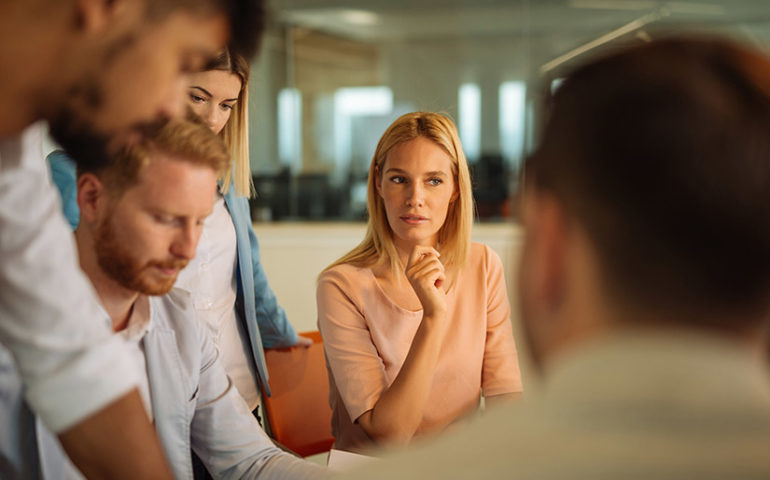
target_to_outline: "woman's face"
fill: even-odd
[[[394,147],[387,156],[382,167],[377,173],[377,191],[383,200],[389,224],[395,235],[394,242],[401,251],[409,252],[416,245],[436,246],[439,231],[443,225],[447,215],[449,205],[457,198],[458,194],[452,169],[452,159],[443,149],[432,141],[423,137],[418,137]]]
[[[241,80],[237,75],[221,70],[209,70],[190,75],[189,94],[189,101],[193,111],[207,123],[214,133],[220,133],[228,121],[234,107],[238,100],[241,87]]]

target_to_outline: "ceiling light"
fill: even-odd
[[[362,10],[355,10],[352,9],[348,10],[342,10],[340,13],[342,20],[347,23],[360,26],[371,26],[379,23],[379,16],[373,12]]]

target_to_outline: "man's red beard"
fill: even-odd
[[[169,276],[164,279],[156,279],[151,270],[158,268],[182,270],[189,261],[185,259],[171,259],[160,261],[152,261],[142,264],[132,254],[129,249],[124,246],[116,236],[108,215],[106,219],[97,227],[95,242],[96,253],[99,267],[114,280],[126,288],[147,295],[164,295],[170,291],[177,279],[177,275]]]

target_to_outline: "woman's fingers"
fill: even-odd
[[[419,246],[414,248],[410,254],[408,264],[405,273],[421,304],[425,313],[429,316],[446,309],[446,294],[441,288],[446,279],[444,266],[439,260],[439,252],[431,247]]]
[[[427,256],[433,255],[437,258],[440,257],[440,253],[432,247],[428,246],[415,246],[409,256],[406,268],[408,272],[410,267],[418,262],[422,259]]]
[[[418,281],[425,281],[434,286],[436,282],[444,273],[444,266],[435,255],[429,254],[424,256],[408,269],[406,274],[411,283]]]
[[[445,272],[444,271],[442,267],[442,270],[436,279],[434,283],[435,287],[441,290],[446,280]]]

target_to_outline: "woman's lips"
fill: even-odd
[[[400,219],[409,225],[419,225],[429,220],[425,217],[418,215],[404,215],[400,217]]]

